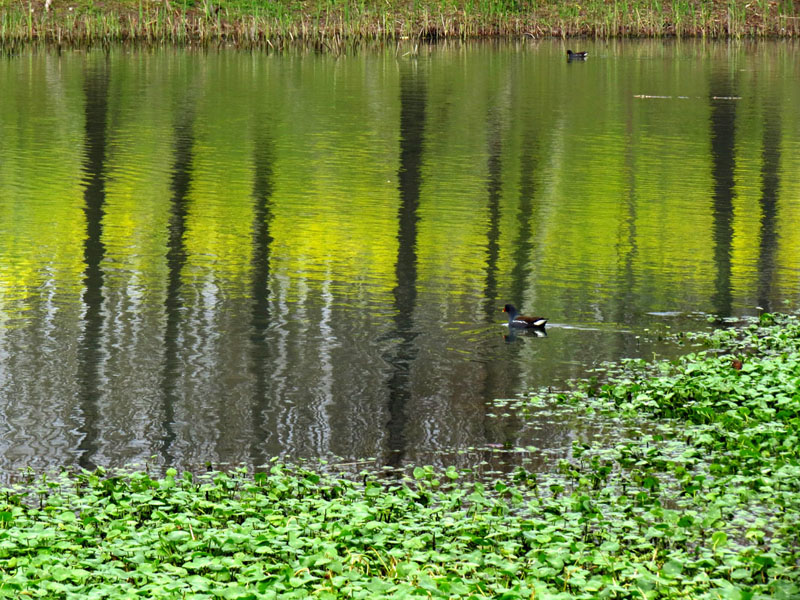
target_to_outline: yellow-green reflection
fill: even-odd
[[[636,338],[646,330],[698,325],[663,315],[699,312],[739,314],[778,309],[798,298],[800,163],[794,45],[630,44],[590,46],[590,61],[568,65],[559,43],[423,47],[417,56],[384,49],[343,57],[161,50],[144,52],[33,53],[0,62],[0,411],[6,431],[0,469],[35,462],[121,462],[157,454],[161,461],[263,460],[272,453],[375,455],[394,461],[449,448],[517,440],[513,424],[498,424],[485,417],[484,400],[572,376],[600,360],[664,350]],[[549,338],[505,338],[499,307],[509,300],[552,319]],[[559,444],[571,432],[545,432],[538,445]],[[106,125],[86,123],[102,113]]]

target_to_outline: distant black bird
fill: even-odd
[[[577,60],[585,60],[588,56],[588,51],[574,52],[568,49],[567,52],[568,61]]]
[[[511,304],[506,304],[502,310],[502,311],[507,313],[509,319],[508,326],[518,328],[531,328],[544,329],[548,319],[541,317],[531,317],[522,315],[518,315],[518,312],[515,306]]]

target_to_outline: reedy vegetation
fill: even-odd
[[[161,478],[142,470],[123,472],[64,472],[59,477],[33,476],[26,484],[0,493],[0,595],[58,598],[181,598],[376,598],[472,597],[557,599],[578,598],[796,598],[800,592],[800,324],[794,317],[765,315],[747,327],[699,335],[696,340],[714,347],[673,362],[628,361],[610,370],[607,383],[581,382],[573,392],[538,395],[504,407],[524,413],[531,404],[571,404],[596,417],[630,419],[648,415],[653,433],[612,447],[576,443],[571,457],[547,475],[519,469],[510,477],[489,481],[451,469],[441,472],[422,466],[397,479],[368,471],[353,478],[326,468],[272,463],[265,472],[249,474],[243,469],[199,476],[170,470]]]
[[[54,0],[47,8],[43,0],[2,0],[0,7],[0,44],[13,45],[21,42],[42,41],[65,45],[122,42],[189,44],[226,43],[246,47],[278,47],[293,41],[335,49],[348,42],[443,38],[464,39],[485,36],[611,36],[794,37],[800,33],[800,15],[793,0],[730,0],[723,2],[708,0],[590,0],[586,2],[547,0],[538,3],[531,0],[276,0],[262,3],[255,0],[135,0],[116,0],[100,4],[85,0]]]

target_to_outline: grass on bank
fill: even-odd
[[[162,0],[110,0],[103,2],[84,0],[0,0],[0,43],[7,45],[35,41],[63,44],[107,43],[126,41],[183,44],[221,42],[244,46],[279,46],[294,40],[333,46],[348,41],[455,38],[462,39],[485,36],[611,36],[796,37],[800,31],[800,6],[792,0],[729,0],[725,2],[710,0],[543,0]]]
[[[631,598],[754,599],[800,597],[800,323],[796,317],[764,315],[748,327],[699,335],[712,349],[672,362],[629,361],[617,366],[607,382],[585,381],[574,392],[532,397],[506,409],[524,413],[531,404],[566,403],[614,418],[649,416],[655,433],[608,448],[575,443],[572,458],[547,475],[519,469],[512,476],[487,482],[455,471],[418,467],[402,479],[366,472],[355,478],[320,468],[272,463],[265,472],[249,474],[243,470],[199,476],[169,470],[164,478],[143,470],[124,472],[65,472],[59,477],[35,476],[25,485],[0,491],[0,597],[95,598],[493,598],[514,599]]]

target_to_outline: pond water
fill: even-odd
[[[218,462],[261,464],[271,456],[364,458],[395,465],[406,461],[455,463],[466,449],[525,444],[562,448],[581,432],[556,418],[548,427],[524,428],[514,418],[494,418],[491,401],[581,376],[604,360],[680,352],[659,340],[665,333],[703,327],[709,314],[727,318],[797,307],[800,291],[800,48],[794,43],[569,43],[591,53],[588,61],[567,63],[565,42],[529,41],[368,49],[353,55],[176,50],[34,51],[0,59],[0,470],[4,478],[24,467],[119,465],[137,461],[186,467]],[[501,308],[507,301],[550,320],[546,337],[509,334]]]

